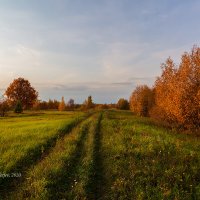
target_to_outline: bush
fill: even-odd
[[[118,109],[123,110],[129,110],[129,102],[125,99],[121,98],[118,100],[117,107]]]
[[[7,100],[3,98],[1,98],[0,101],[0,116],[3,117],[4,117],[6,113],[9,109],[9,106]]]
[[[17,103],[14,110],[15,113],[22,113],[23,111],[23,110],[22,106],[21,101],[17,101]]]

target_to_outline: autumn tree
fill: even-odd
[[[31,85],[29,81],[24,79],[25,78],[17,78],[19,79],[14,79],[14,81],[10,84],[5,93],[5,94],[10,102],[13,104],[11,105],[16,105],[17,102],[20,101],[24,109],[32,107],[32,106],[37,99],[38,95],[38,93]]]
[[[129,103],[126,99],[120,98],[117,103],[117,108],[121,110],[129,110]]]
[[[54,109],[54,104],[53,100],[49,99],[48,103],[47,101],[48,105],[48,109]]]
[[[109,110],[110,109],[115,109],[117,107],[116,104],[110,103],[112,104],[107,104]]]
[[[75,105],[74,100],[75,99],[70,99],[68,102],[66,108],[67,106],[67,110],[74,110]]]
[[[200,48],[195,46],[190,53],[184,53],[182,57],[180,65],[176,67],[172,60],[168,59],[162,66],[162,75],[156,80],[155,85],[155,98],[157,110],[160,114],[160,117],[171,124],[173,123],[186,128],[199,128],[200,124],[200,104],[199,106],[200,98],[199,94],[200,92]]]
[[[32,109],[35,110],[41,110],[41,101],[40,100],[36,100],[33,105]]]
[[[184,53],[178,70],[177,73],[177,81],[176,85],[179,92],[177,92],[177,97],[178,101],[176,102],[179,108],[178,112],[179,111],[176,115],[178,122],[187,128],[193,127],[194,128],[200,128],[200,100],[199,96],[200,90],[200,48],[194,46],[191,52],[192,53]]]
[[[155,89],[155,102],[156,106],[154,107],[152,112],[151,115],[155,118],[159,118],[162,120],[167,121],[170,123],[175,122],[176,118],[175,116],[175,112],[177,112],[178,107],[175,108],[176,97],[177,87],[178,87],[176,83],[177,82],[176,78],[177,70],[175,65],[172,59],[168,58],[165,63],[164,62],[161,66],[162,70],[162,75],[156,79],[154,87]]]
[[[59,103],[58,101],[54,99],[54,100],[49,99],[48,103],[47,101],[48,107],[48,109],[58,109]]]
[[[9,106],[6,98],[2,96],[0,99],[0,116],[4,117],[9,108]]]
[[[93,104],[92,96],[88,96],[88,98],[89,99],[85,100],[84,105],[85,109],[90,109],[94,107],[94,102]]]
[[[141,86],[137,86],[135,90],[133,92],[130,98],[130,109],[136,114],[140,116],[149,116],[149,112],[152,107],[154,104],[154,93],[152,89],[150,89],[147,85],[143,85]]]
[[[40,101],[42,102],[39,102],[39,108],[42,110],[47,110],[48,108],[48,102],[44,101]],[[57,107],[57,109],[58,109],[58,108]]]
[[[104,110],[109,108],[107,104],[96,104],[95,109],[100,110],[104,109],[102,110]]]
[[[65,109],[65,104],[64,97],[62,97],[61,102],[59,104],[58,110],[60,111],[64,111]]]

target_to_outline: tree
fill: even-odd
[[[59,104],[58,110],[60,111],[64,111],[65,109],[65,104],[64,97],[62,97],[62,99],[60,103]]]
[[[200,48],[194,46],[191,52],[192,53],[185,53],[183,54],[179,68],[177,72],[177,81],[176,85],[179,92],[177,92],[177,101],[174,103],[177,103],[179,107],[179,111],[176,116],[180,125],[181,123],[184,127],[189,128],[191,127],[196,128],[200,128],[200,104],[199,106],[200,100],[199,96],[200,88]]]
[[[48,104],[48,109],[54,109],[54,104],[53,100],[49,99]]]
[[[70,99],[67,104],[67,110],[74,110],[75,105],[74,100],[75,99]]]
[[[47,106],[48,108],[46,109],[58,109],[59,103],[58,101],[54,99],[54,100],[49,99],[48,103],[47,101],[46,104],[47,102]]]
[[[8,111],[9,107],[8,103],[6,98],[2,96],[0,99],[0,116],[4,117],[6,112]]]
[[[48,108],[48,103],[45,101],[41,101],[39,104],[40,109],[43,110],[47,110]]]
[[[165,63],[164,62],[161,66],[162,70],[162,75],[159,77],[157,79],[154,86],[155,90],[155,102],[157,107],[156,109],[154,108],[155,112],[156,110],[156,116],[159,112],[159,116],[157,116],[163,120],[167,121],[170,123],[174,122],[176,118],[174,114],[175,112],[173,111],[179,109],[173,102],[177,101],[176,100],[176,92],[178,92],[177,88],[177,82],[176,78],[177,70],[175,65],[172,59],[170,58],[168,58]]]
[[[102,110],[104,110],[109,108],[107,104],[106,103],[104,104],[97,104],[95,105],[95,109],[100,110],[104,109]]]
[[[23,109],[22,110],[22,105],[20,101],[18,101],[15,107],[14,112],[17,113],[22,113]]]
[[[94,107],[94,104],[92,100],[92,96],[88,96],[88,98],[84,103],[86,109],[90,109]]]
[[[129,102],[125,99],[121,98],[118,100],[117,107],[118,109],[123,110],[129,110]]]
[[[135,90],[133,92],[130,98],[130,107],[132,111],[136,114],[140,116],[145,116],[145,117],[149,116],[149,113],[154,104],[154,93],[152,89],[150,89],[147,85],[143,85],[141,86],[137,86]]]
[[[186,128],[200,128],[200,104],[199,106],[200,99],[199,95],[200,91],[200,48],[194,46],[191,53],[183,53],[180,65],[176,67],[172,60],[168,59],[162,66],[162,75],[156,80],[155,85],[155,98],[157,109],[155,110],[159,111],[160,115],[162,119],[170,124],[178,125],[178,126]]]
[[[32,108],[34,109],[32,110],[41,110],[42,109],[41,106],[41,101],[40,100],[36,100],[38,101],[34,101],[36,102],[34,103]]]
[[[38,95],[38,93],[31,85],[29,81],[24,79],[25,78],[17,78],[19,79],[14,79],[14,81],[10,84],[5,93],[5,94],[10,102],[13,104],[11,105],[16,105],[18,101],[20,101],[24,109],[32,107],[32,106],[37,99]]]

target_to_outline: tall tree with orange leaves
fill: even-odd
[[[60,104],[59,102],[58,110],[60,111],[64,111],[66,106],[64,99],[64,97],[62,97]]]
[[[37,99],[38,95],[38,93],[31,85],[29,81],[24,79],[25,78],[20,78],[16,79],[10,84],[5,93],[5,94],[10,102],[14,105],[16,105],[17,102],[20,101],[23,107],[24,108],[28,108],[32,107],[32,106]]]
[[[179,101],[177,101],[177,105],[178,105],[180,109],[178,113],[177,114],[178,121],[182,124],[187,128],[193,127],[194,128],[199,128],[200,124],[200,104],[199,106],[200,100],[199,96],[200,90],[200,48],[194,46],[191,52],[192,53],[184,53],[182,57],[181,61],[177,74],[177,87],[178,91],[176,96]]]
[[[165,63],[164,62],[161,66],[162,70],[162,75],[156,79],[155,86],[154,85],[155,91],[155,103],[158,108],[155,110],[157,111],[156,116],[159,112],[163,116],[157,116],[163,120],[164,118],[170,123],[175,121],[176,119],[175,115],[176,115],[177,110],[179,109],[178,107],[174,108],[175,106],[175,102],[177,102],[176,96],[175,92],[177,91],[177,87],[176,82],[177,82],[176,77],[177,70],[173,61],[171,58],[168,58]],[[160,111],[160,112],[158,111],[159,109]]]
[[[154,93],[152,89],[150,89],[147,85],[143,85],[141,86],[137,86],[135,90],[133,92],[130,98],[130,109],[136,114],[140,116],[149,116],[149,112],[152,107],[154,104]]]
[[[162,66],[163,71],[161,77],[158,78],[155,83],[155,99],[157,110],[160,110],[160,118],[170,123],[174,123],[181,127],[190,128],[200,128],[200,48],[194,46],[191,53],[184,53],[182,57],[180,65],[177,68],[174,63],[171,59],[167,59],[167,60]]]

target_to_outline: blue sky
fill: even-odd
[[[92,95],[94,102],[101,103],[108,103],[115,102],[121,97],[128,99],[131,93],[138,84],[145,84],[152,85],[156,77],[161,74],[160,64],[170,56],[178,63],[183,52],[190,51],[194,44],[200,45],[200,27],[199,23],[200,15],[200,0],[137,0],[55,0],[0,0],[0,89],[2,93],[5,89],[14,78],[21,77],[28,79],[31,83],[39,92],[40,98],[46,100],[50,98],[61,99],[62,95],[67,100],[73,98],[80,103],[84,101],[88,95]]]

